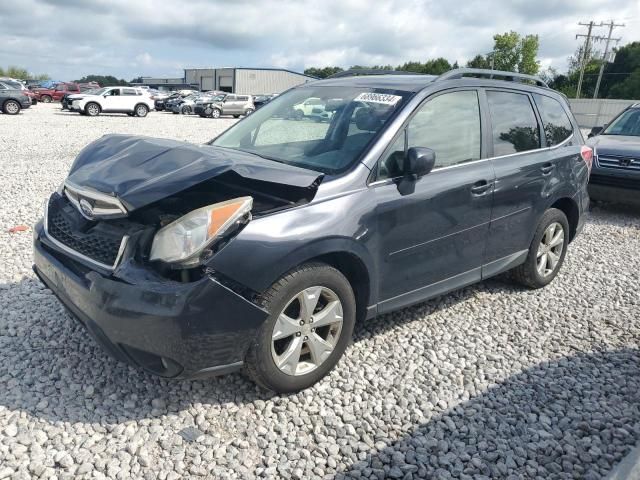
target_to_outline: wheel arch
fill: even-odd
[[[576,202],[573,198],[565,196],[554,201],[548,208],[555,208],[563,212],[567,218],[569,225],[569,243],[575,238],[580,218],[580,213],[579,208]]]

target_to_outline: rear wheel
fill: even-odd
[[[149,111],[149,108],[144,104],[137,104],[135,108],[135,115],[138,117],[146,117]]]
[[[250,108],[245,111],[245,115],[247,115],[247,116],[253,113],[255,110],[251,108]]]
[[[527,257],[524,263],[513,270],[513,277],[517,282],[534,289],[541,288],[549,284],[557,275],[563,263],[566,253],[569,237],[569,225],[565,214],[560,210],[554,208],[546,211],[542,217],[535,232]]]
[[[99,105],[98,104],[94,102],[89,102],[85,107],[85,113],[89,116],[95,116],[99,115],[101,110]]]
[[[343,354],[351,338],[355,322],[356,309],[353,291],[347,279],[336,268],[320,263],[312,263],[296,268],[276,282],[262,297],[260,303],[270,314],[259,330],[249,349],[246,360],[246,371],[254,381],[265,388],[281,393],[294,392],[304,389],[316,383],[331,371]]]
[[[20,103],[15,100],[7,100],[3,105],[2,111],[6,114],[11,115],[15,115],[19,113],[21,109],[21,107]]]

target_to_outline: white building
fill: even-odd
[[[202,91],[217,90],[241,94],[263,94],[280,93],[295,86],[316,80],[314,77],[284,69],[270,68],[190,68],[184,70],[184,84],[197,85]]]

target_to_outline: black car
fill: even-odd
[[[587,143],[594,148],[595,156],[594,166],[590,179],[589,191],[593,199],[619,202],[640,205],[640,103],[636,103],[625,109],[605,127],[593,128]]]
[[[15,115],[19,113],[22,109],[26,109],[30,107],[32,103],[30,97],[15,85],[11,82],[4,81],[0,81],[0,109],[4,114]]]
[[[277,94],[271,94],[269,95],[255,95],[253,98],[253,102],[256,110],[257,109],[258,109],[265,105],[273,99],[277,97]]]
[[[437,77],[422,75],[343,76],[292,88],[205,145],[126,135],[106,135],[81,151],[62,187],[49,198],[43,219],[34,227],[34,271],[113,357],[168,378],[201,377],[243,369],[260,385],[279,392],[295,391],[313,385],[331,370],[346,350],[355,324],[508,271],[519,282],[531,288],[543,287],[556,278],[570,243],[582,229],[588,204],[587,184],[592,158],[564,97],[535,77],[496,71],[457,69]],[[331,118],[326,124],[312,118],[290,119],[286,112],[310,98],[319,99]]]

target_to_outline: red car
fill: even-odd
[[[73,94],[80,93],[80,88],[78,84],[74,83],[61,83],[57,85],[52,89],[38,88],[33,90],[39,100],[45,103],[50,103],[53,101],[60,101],[65,94]]]

